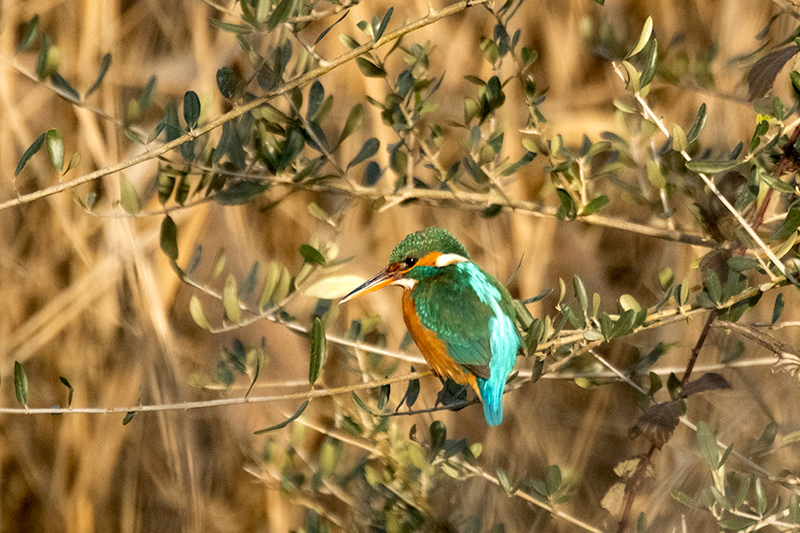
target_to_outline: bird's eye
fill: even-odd
[[[412,257],[407,257],[404,261],[404,266],[408,269],[412,268],[418,261],[418,258]]]

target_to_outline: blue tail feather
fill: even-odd
[[[481,393],[483,404],[484,414],[486,421],[489,426],[495,426],[500,424],[503,419],[503,410],[502,399],[505,383],[505,378],[498,387],[495,380],[486,380],[478,378],[478,386]]]

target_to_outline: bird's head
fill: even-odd
[[[467,261],[471,258],[465,247],[446,230],[441,228],[431,227],[408,235],[396,246],[390,255],[388,266],[376,276],[355,289],[343,298],[340,303],[342,303],[392,284],[399,285],[411,289],[418,280],[435,275],[438,270],[453,264]]]

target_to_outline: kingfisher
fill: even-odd
[[[520,337],[515,325],[515,312],[510,294],[503,284],[470,260],[470,255],[464,246],[445,229],[431,227],[407,235],[391,252],[388,266],[377,275],[352,291],[342,299],[342,303],[389,285],[398,285],[403,288],[402,313],[408,331],[435,374],[472,387],[482,402],[486,421],[490,427],[500,424],[503,417],[502,397],[507,379],[513,368],[520,345]]]

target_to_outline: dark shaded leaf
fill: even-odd
[[[324,324],[319,317],[315,317],[311,330],[311,351],[309,369],[309,381],[312,386],[315,383],[319,376],[321,369],[324,364],[327,352],[327,342],[325,332]]]
[[[651,406],[641,415],[636,424],[630,431],[631,437],[642,436],[646,438],[652,445],[659,449],[670,439],[679,422],[682,410],[679,402],[674,401],[670,401]]]
[[[15,361],[14,364],[14,385],[16,398],[19,403],[24,406],[27,407],[29,391],[27,375],[23,367],[19,362]]]
[[[577,215],[577,208],[575,203],[569,192],[562,188],[557,188],[556,191],[559,197],[561,203],[557,211],[556,216],[559,220],[574,220]]]
[[[29,159],[38,152],[41,148],[45,140],[46,134],[47,133],[43,133],[27,148],[20,160],[16,168],[14,176],[17,176],[25,167]]]
[[[377,404],[377,410],[383,410],[387,404],[390,398],[390,394],[391,388],[390,384],[386,384],[381,386],[379,393]]]
[[[221,67],[216,74],[216,82],[219,90],[223,97],[230,100],[235,98],[238,86],[240,81],[234,72],[230,67]]]
[[[254,290],[258,280],[260,269],[260,264],[257,260],[252,266],[247,277],[240,288],[239,293],[240,298],[250,295]]]
[[[429,460],[433,461],[444,446],[446,441],[447,435],[446,426],[441,421],[435,420],[430,426],[430,435],[431,441],[429,455]]]
[[[281,429],[301,416],[310,402],[307,399],[290,418],[280,423],[270,427],[255,431],[254,434],[261,434],[269,432],[276,430]]]
[[[350,12],[348,9],[336,22],[335,22],[321,33],[316,40],[315,39],[314,45],[318,44],[327,34],[330,30],[345,18]]]
[[[110,53],[106,53],[102,58],[98,76],[93,84],[87,91],[84,98],[87,98],[101,87],[101,85],[112,63],[112,56]]]
[[[324,266],[326,264],[326,260],[324,256],[315,248],[306,244],[300,245],[300,253],[306,263],[322,265]]]
[[[771,320],[771,324],[774,325],[779,319],[783,311],[784,307],[784,298],[783,294],[778,294],[775,301]]]
[[[135,413],[134,411],[131,411],[126,413],[125,417],[123,419],[123,426],[127,425],[130,421],[131,422],[134,417]]]
[[[680,397],[687,397],[691,395],[712,390],[723,390],[732,388],[728,381],[721,375],[716,373],[707,373],[699,378],[683,385],[683,390]]]
[[[772,446],[777,435],[778,425],[774,420],[767,424],[759,438],[753,445],[750,451],[750,457],[755,456],[769,450]]]
[[[386,29],[393,13],[393,7],[390,7],[382,19],[380,23],[376,29],[374,37],[374,41],[379,41]]]
[[[382,171],[378,163],[374,161],[370,161],[365,168],[362,181],[364,186],[371,187],[375,185],[379,181],[382,176]]]
[[[269,184],[255,181],[245,180],[235,182],[227,188],[217,192],[214,196],[214,200],[221,205],[242,205],[249,202],[255,197],[261,194],[269,188]]]
[[[787,62],[798,53],[797,46],[793,44],[784,48],[773,51],[757,61],[753,66],[748,74],[748,101],[765,96],[772,88],[778,74]]]
[[[511,165],[501,172],[501,176],[509,176],[516,173],[523,167],[533,160],[537,154],[529,151],[518,161]]]
[[[173,220],[170,216],[166,216],[162,222],[160,237],[160,245],[162,250],[172,261],[176,261],[178,257],[177,230],[177,227]]]
[[[405,403],[409,409],[413,406],[417,399],[420,391],[420,385],[418,379],[413,379],[408,381],[408,386],[405,393],[398,406],[396,411],[399,411],[400,407]],[[411,370],[413,373],[414,369],[412,366]]]
[[[33,16],[26,26],[26,32],[18,45],[16,51],[18,53],[26,51],[32,46],[38,36],[39,20],[39,14]]]
[[[68,388],[68,407],[71,406],[71,405],[73,398],[74,389],[71,384],[66,378],[59,376],[59,378],[60,382]]]
[[[356,59],[357,66],[366,77],[377,77],[384,78],[387,74],[385,70],[381,67],[362,57]]]
[[[350,162],[347,166],[348,169],[376,154],[380,146],[380,141],[374,137],[367,140],[362,146],[358,153]]]
[[[281,0],[276,6],[273,12],[267,21],[267,26],[270,31],[274,30],[278,25],[286,21],[293,13],[295,11],[298,0]]]
[[[61,76],[58,72],[54,72],[51,76],[51,81],[55,87],[59,89],[64,95],[73,100],[80,103],[80,95],[77,90],[75,90],[67,80]]]
[[[184,107],[183,109],[184,119],[189,129],[196,128],[201,111],[201,107],[199,99],[197,95],[194,91],[187,91],[184,95]]]
[[[706,124],[707,118],[707,112],[706,105],[704,102],[700,107],[693,123],[686,135],[687,142],[691,143],[698,139]]]
[[[140,113],[144,113],[149,107],[157,91],[158,84],[156,75],[154,75],[149,78],[149,79],[138,100],[140,109]]]

